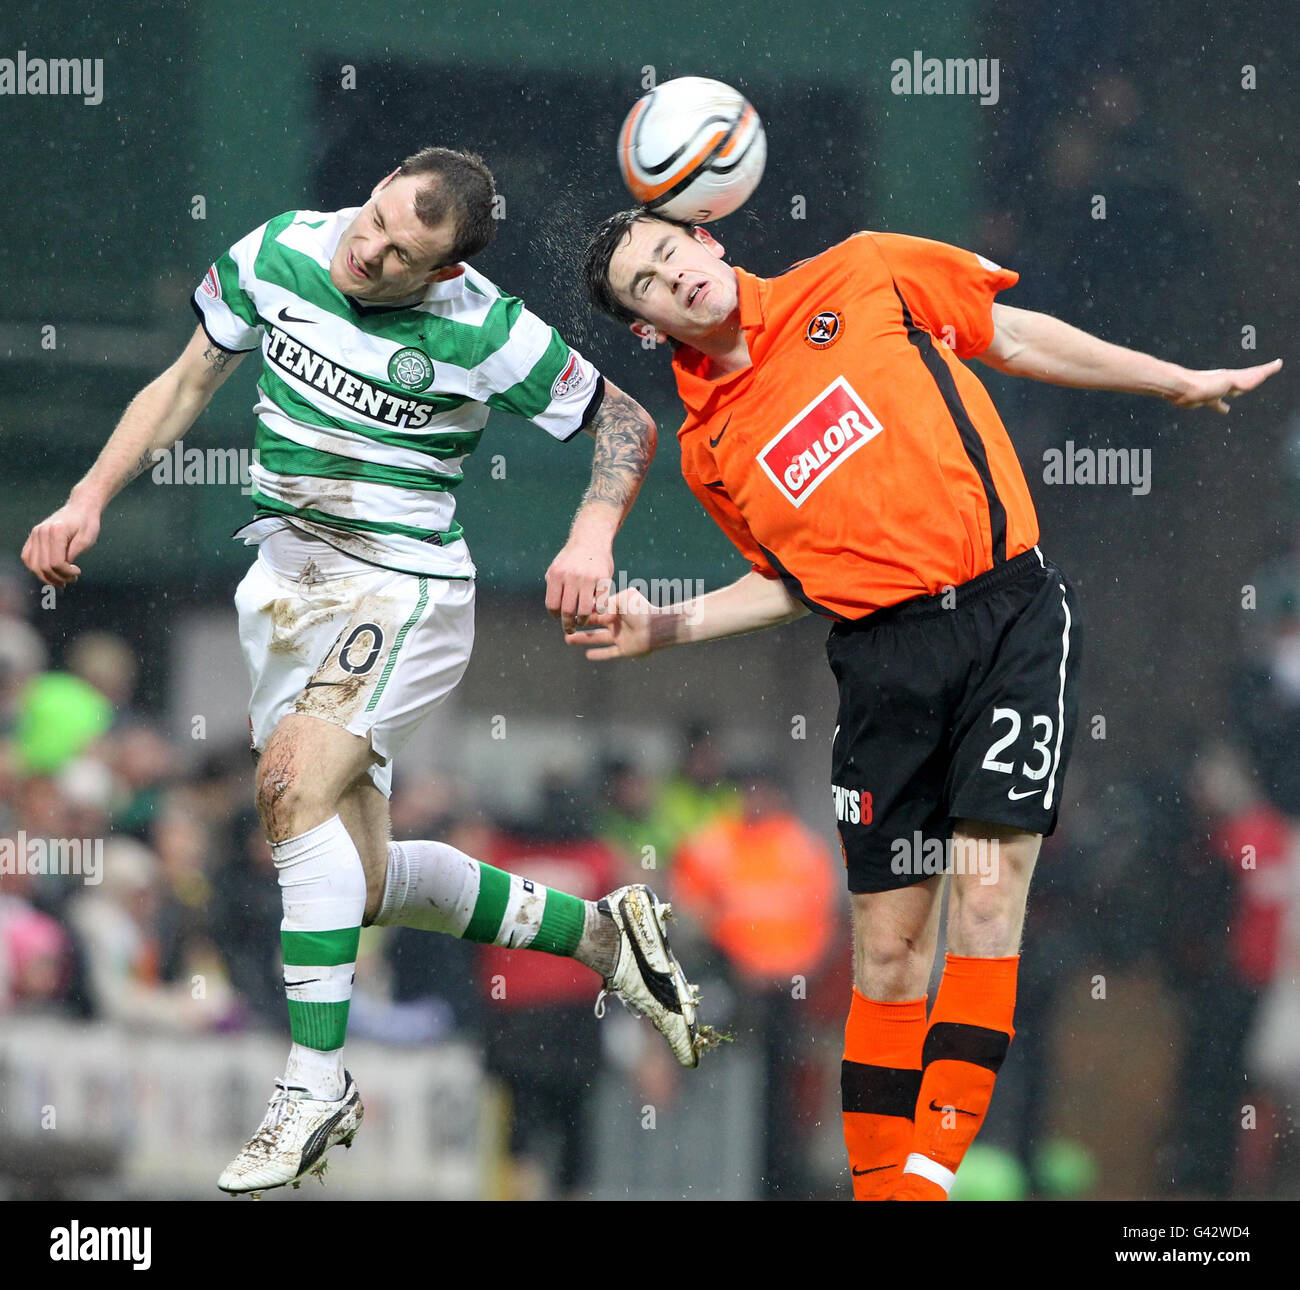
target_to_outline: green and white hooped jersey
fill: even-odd
[[[256,541],[287,521],[372,564],[418,574],[465,578],[476,574],[455,513],[454,488],[462,481],[462,461],[477,446],[491,408],[522,415],[560,441],[577,435],[600,403],[604,379],[557,332],[467,264],[460,276],[430,284],[420,299],[396,306],[365,305],[340,293],[329,280],[329,264],[340,239],[359,208],[330,212],[291,211],[278,216],[240,240],[209,269],[192,300],[209,339],[226,350],[244,352],[260,346],[264,362],[255,412],[257,459],[250,472],[258,519],[239,533]]]

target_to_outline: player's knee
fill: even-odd
[[[281,841],[305,831],[328,818],[330,804],[322,800],[309,775],[302,774],[289,746],[272,742],[258,764],[255,796],[256,806],[264,827],[272,841]]]
[[[913,998],[924,992],[932,964],[933,946],[922,942],[921,937],[909,937],[891,929],[866,932],[859,928],[855,933],[854,981],[856,988],[869,998],[883,1000]]]
[[[288,835],[283,830],[293,805],[292,793],[295,787],[295,776],[291,764],[278,763],[264,757],[258,763],[255,791],[255,805],[264,828],[274,841]]]
[[[959,893],[956,888],[949,894],[952,905],[950,933],[950,949],[955,953],[979,957],[1008,955],[1017,953],[1024,914],[1024,901],[1020,894],[991,888],[967,890]]]

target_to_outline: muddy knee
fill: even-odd
[[[333,812],[333,805],[312,787],[310,775],[302,772],[290,749],[273,743],[259,761],[257,769],[255,802],[258,812],[269,838],[275,843],[298,835],[324,822]]]

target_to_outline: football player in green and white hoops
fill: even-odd
[[[212,266],[193,296],[200,325],[179,360],[134,398],[95,463],[62,508],[31,530],[22,559],[45,582],[62,588],[80,576],[75,560],[96,540],[107,501],[189,428],[244,355],[260,348],[252,522],[239,532],[259,553],[236,593],[240,635],[253,690],[250,707],[259,811],[273,849],[283,899],[282,952],[293,1046],[263,1123],[218,1180],[228,1193],[259,1192],[323,1170],[328,1147],[352,1142],[363,1104],[341,1058],[360,927],[370,923],[415,926],[477,941],[574,957],[599,973],[607,991],[654,1022],[683,1066],[694,1066],[713,1035],[696,1021],[697,995],[666,945],[664,905],[638,884],[591,903],[492,868],[438,841],[389,841],[388,796],[393,755],[461,679],[472,645],[475,570],[455,514],[454,488],[493,408],[519,414],[562,442],[584,430],[596,440],[592,476],[567,542],[547,571],[546,605],[568,631],[585,622],[613,569],[612,542],[654,454],[656,427],[639,404],[608,382],[549,326],[463,261],[487,247],[494,233],[492,175],[478,156],[442,148],[425,148],[385,177],[360,208],[282,213],[239,241]]]

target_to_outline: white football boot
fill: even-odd
[[[290,1183],[296,1188],[305,1174],[323,1175],[327,1162],[324,1156],[331,1146],[340,1144],[349,1149],[365,1112],[351,1074],[345,1071],[344,1095],[336,1101],[317,1100],[293,1095],[305,1091],[278,1080],[265,1117],[254,1135],[221,1175],[217,1187],[233,1194],[256,1193]]]
[[[671,915],[671,906],[660,901],[644,884],[619,887],[598,902],[598,908],[611,916],[620,934],[620,945],[614,971],[605,981],[595,1006],[596,1017],[604,1017],[606,995],[612,993],[636,1014],[646,1017],[665,1038],[680,1064],[691,1069],[697,1066],[703,1050],[718,1043],[721,1037],[710,1027],[697,1025],[698,988],[690,984],[668,944],[664,923]]]

